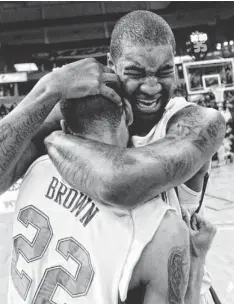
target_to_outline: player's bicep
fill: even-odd
[[[188,282],[189,264],[188,247],[176,247],[172,249],[172,250],[168,260],[167,275],[167,282],[160,280],[164,285],[160,284],[154,284],[157,282],[153,281],[149,282],[146,287],[146,291],[143,304],[154,304],[156,303],[167,304],[171,303],[176,304],[180,304],[184,303],[184,299],[187,288]],[[162,273],[159,272],[158,274],[160,277]],[[160,290],[160,285],[162,286]],[[161,291],[164,290],[164,292]]]
[[[217,111],[213,109],[208,108],[204,108],[197,106],[191,106],[178,111],[169,121],[167,127],[167,136],[175,136],[179,140],[187,139],[188,143],[190,140],[201,153],[201,155],[208,157],[207,162],[213,154],[218,149],[222,142],[225,135],[226,129],[225,121],[222,115]]]
[[[148,283],[146,280],[146,291],[143,304],[163,303],[168,304],[168,303],[179,304],[184,303],[184,299],[187,288],[189,276],[190,259],[189,252],[189,236],[187,228],[179,217],[172,214],[168,213],[165,218],[161,226],[157,232],[153,241],[152,246],[153,250],[148,258],[152,262],[147,266],[149,267],[147,272],[150,273]],[[153,262],[154,254],[155,256],[155,261]]]
[[[27,170],[30,166],[37,158],[39,156],[38,153],[38,152],[34,144],[32,143],[31,142],[27,148],[26,148],[18,162],[14,169],[12,171],[1,185],[1,193],[2,193],[6,191],[19,179],[25,174]]]
[[[168,293],[167,291],[168,299],[168,303],[183,303],[188,284],[190,259],[189,258],[189,246],[185,244],[182,246],[174,247],[171,251],[168,261]]]

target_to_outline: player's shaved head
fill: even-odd
[[[103,96],[101,95],[97,95],[93,96],[89,96],[82,98],[65,100],[60,102],[60,106],[63,117],[66,122],[68,127],[73,133],[77,133],[85,135],[90,134],[99,134],[107,128],[114,133],[120,124],[123,111],[123,108],[116,105]]]
[[[147,11],[140,10],[138,11],[134,11],[126,15],[119,20],[116,24],[112,33],[110,47],[110,55],[114,61],[120,57],[122,53],[123,46],[129,43],[136,45],[141,45],[143,46],[147,44],[160,45],[172,45],[174,52],[175,50],[175,39],[171,29],[167,22],[157,14]]]

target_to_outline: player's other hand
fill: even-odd
[[[189,229],[190,237],[190,248],[191,258],[194,258],[205,259],[207,253],[210,248],[217,230],[214,225],[209,222],[199,215],[195,213],[190,218],[190,214],[184,209],[182,209],[182,213],[183,219],[187,225]]]
[[[78,98],[81,98],[90,95],[96,95],[100,94],[106,97],[111,100],[118,105],[122,104],[120,96],[116,92],[112,87],[120,87],[120,82],[119,77],[109,68],[103,65],[97,61],[93,58],[89,58],[81,60],[65,65],[60,68],[56,68],[50,73],[45,76],[48,83],[48,86],[54,95],[59,96],[59,100]]]

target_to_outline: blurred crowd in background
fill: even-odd
[[[13,104],[8,106],[4,104],[1,104],[0,107],[0,119],[1,119],[6,115],[12,111],[17,105],[16,103]]]

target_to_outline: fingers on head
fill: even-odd
[[[114,89],[117,91],[119,91],[121,87],[121,83],[119,78],[118,75],[109,73],[103,73],[101,76],[101,82]]]
[[[115,92],[115,90],[109,87],[104,84],[102,84],[100,88],[100,94],[104,96],[112,101],[117,105],[120,106],[122,105],[122,101],[120,96]]]

